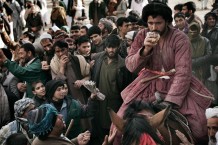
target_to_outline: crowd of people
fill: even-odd
[[[142,101],[164,109],[169,106],[179,112],[187,119],[194,141],[196,145],[216,145],[218,141],[218,47],[218,14],[217,1],[214,2],[212,10],[205,14],[203,22],[196,14],[196,4],[192,1],[175,5],[174,11],[167,5],[168,1],[127,0],[94,0],[90,3],[88,15],[86,12],[83,0],[64,1],[53,0],[52,15],[48,16],[46,0],[0,1],[0,34],[4,46],[0,50],[0,144],[7,145],[42,145],[53,144],[106,145],[111,144],[118,145],[122,144],[122,134],[111,122],[108,111],[108,107],[114,110],[122,118],[127,107],[135,101]],[[148,132],[144,132],[149,139],[150,143],[144,138],[142,143],[155,145],[165,141],[161,137],[156,144]],[[188,145],[192,144],[181,132],[175,131],[183,144]],[[95,82],[91,89],[87,89],[86,82]],[[202,1],[202,9],[207,9],[207,1]],[[105,98],[99,98],[99,93],[103,94]],[[83,22],[89,18],[89,25]],[[161,136],[156,129],[156,137]],[[52,26],[48,27],[50,22]]]

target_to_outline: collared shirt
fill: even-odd
[[[65,99],[64,98],[62,106],[59,113],[62,115],[63,115],[64,121],[68,120],[67,119],[67,103]],[[54,106],[54,104],[52,103],[50,104]]]

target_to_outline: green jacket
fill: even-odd
[[[46,79],[46,75],[45,74],[41,68],[41,64],[40,59],[36,58],[34,58],[34,60],[28,65],[24,67],[20,66],[19,65],[18,63],[13,61],[7,60],[4,64],[5,68],[6,66],[10,72],[15,76],[21,80],[26,82],[27,84],[27,86],[26,97],[31,98],[33,98],[34,94],[33,96],[31,85],[32,83],[38,80],[40,80],[45,84]]]
[[[68,96],[64,99],[66,99],[67,105],[67,113],[66,126],[68,127],[70,123],[71,119],[73,119],[73,127],[72,127],[70,132],[69,133],[68,138],[72,139],[78,136],[83,131],[81,127],[80,119],[82,118],[86,118],[94,116],[94,115],[96,111],[97,106],[96,101],[89,99],[87,105],[84,105],[80,103],[80,102],[73,99],[72,98],[71,96]]]

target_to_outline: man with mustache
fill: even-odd
[[[217,140],[218,142],[218,106],[217,106],[213,108],[210,108],[206,109],[205,116],[206,114],[207,122],[208,134],[209,140],[208,145],[216,145],[218,144]],[[176,131],[177,136],[181,139],[181,140],[183,144],[181,145],[192,145],[184,135],[184,134],[177,130]]]
[[[13,75],[25,83],[19,83],[18,88],[21,92],[25,92],[24,96],[29,98],[33,98],[34,96],[32,92],[32,88],[31,85],[34,81],[41,80],[44,84],[47,78],[46,74],[43,72],[41,63],[39,58],[37,57],[36,56],[35,47],[30,43],[26,43],[21,46],[18,53],[19,59],[19,65],[18,63],[14,61],[10,61],[5,55],[1,49],[0,52],[0,65],[2,65],[8,69]]]
[[[203,24],[200,18],[196,15],[195,14],[196,8],[196,4],[194,2],[190,1],[188,3],[187,1],[184,5],[183,3],[182,12],[182,14],[183,12],[186,17],[187,17],[187,21],[189,25],[190,24],[193,22],[195,22],[199,24],[201,28],[203,25]]]
[[[217,106],[213,108],[210,108],[206,109],[206,113],[205,113],[207,120],[208,135],[209,139],[208,145],[216,145],[218,142],[216,141],[218,141],[216,137],[218,132],[218,106]]]
[[[143,21],[148,23],[148,28],[138,32],[133,43],[132,44],[128,55],[125,61],[127,69],[131,72],[138,73],[138,77],[128,86],[121,92],[123,103],[117,114],[123,116],[125,110],[130,103],[135,100],[140,100],[155,104],[161,102],[160,104],[161,108],[165,108],[166,106],[170,105],[186,117],[189,123],[194,138],[201,144],[205,141],[207,143],[207,133],[205,111],[211,103],[213,96],[201,82],[192,75],[191,46],[188,37],[183,32],[171,27],[172,17],[172,10],[166,5],[158,2],[154,2],[147,5],[143,8],[142,17]]]
[[[101,145],[104,139],[105,135],[109,134],[110,125],[111,123],[109,115],[107,111],[107,107],[109,107],[116,111],[117,111],[122,103],[122,99],[120,95],[120,93],[128,84],[129,77],[128,74],[130,74],[126,69],[124,60],[119,54],[120,39],[117,35],[111,34],[106,40],[106,45],[105,52],[100,53],[96,54],[95,58],[95,63],[92,70],[92,80],[96,82],[96,87],[100,88],[99,89],[106,97],[104,101],[99,102],[99,108],[94,119],[92,121],[93,132],[92,133],[91,143],[89,144]]]

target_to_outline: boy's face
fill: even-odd
[[[41,98],[45,96],[45,86],[40,82],[36,84],[34,88],[35,88],[33,92],[33,94],[39,96],[37,97]]]
[[[90,36],[90,40],[91,39],[93,44],[95,45],[99,45],[101,43],[102,39],[101,35],[97,34],[94,34]]]
[[[119,31],[121,31],[125,36],[129,30],[129,23],[123,22],[123,25],[121,26],[119,26]]]
[[[185,27],[185,19],[182,17],[176,17],[175,19],[175,23],[177,27],[181,30],[183,30]]]
[[[80,29],[74,29],[76,30],[71,30],[71,38],[75,39],[75,40],[81,36],[80,33]]]
[[[193,30],[189,29],[189,34],[190,38],[196,38],[198,35],[198,31],[197,30]]]
[[[84,36],[87,35],[86,29],[82,28],[80,30],[80,36]]]
[[[58,101],[64,99],[65,95],[65,93],[64,86],[59,86],[56,90],[52,98],[54,101]]]
[[[55,53],[60,60],[63,55],[69,56],[68,55],[68,48],[61,48],[57,46],[55,48]]]
[[[216,25],[216,21],[214,17],[210,16],[209,16],[206,21],[206,22],[209,28],[210,27],[214,27]]]
[[[80,52],[80,54],[85,56],[90,54],[91,50],[91,46],[90,42],[83,42],[85,43],[80,43],[82,44],[78,45],[78,49],[77,47],[79,54]]]

